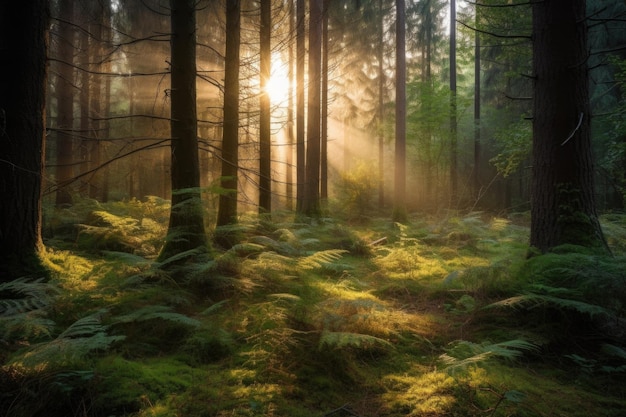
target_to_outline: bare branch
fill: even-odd
[[[530,40],[532,36],[528,35],[510,35],[500,34],[492,32],[482,30],[471,26],[459,20],[457,20],[457,24],[458,23],[469,29],[480,33],[499,38],[520,39],[525,39]]]

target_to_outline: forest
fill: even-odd
[[[626,64],[626,2],[615,0],[31,0],[0,2],[0,415],[8,417],[340,417],[459,416],[577,417],[626,415]]]

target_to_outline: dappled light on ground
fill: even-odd
[[[615,287],[615,267],[606,260],[587,254],[550,255],[525,262],[527,229],[508,220],[475,213],[434,218],[416,217],[406,226],[382,219],[348,227],[330,217],[314,225],[284,221],[260,224],[254,215],[241,219],[242,241],[229,250],[215,251],[210,258],[173,267],[184,279],[173,280],[145,251],[144,242],[158,243],[151,213],[158,213],[158,202],[142,204],[132,203],[130,211],[113,205],[114,216],[105,215],[106,207],[98,207],[98,219],[108,219],[108,227],[82,228],[84,238],[50,241],[46,257],[56,277],[50,282],[16,282],[31,298],[1,302],[12,307],[17,315],[2,317],[3,333],[9,349],[1,372],[8,378],[3,390],[18,399],[7,408],[33,414],[44,406],[56,417],[78,402],[90,405],[94,415],[155,416],[261,416],[308,417],[345,409],[360,417],[460,415],[588,416],[594,406],[603,406],[609,416],[619,416],[624,393],[614,381],[625,369],[617,340],[604,342],[603,355],[586,358],[592,348],[571,352],[568,347],[585,343],[562,324],[547,332],[551,323],[540,319],[555,309],[573,309],[576,314],[594,313],[595,317],[614,313],[598,299],[575,300],[556,297],[568,294],[551,266],[560,261],[559,271],[567,274],[582,259],[594,259],[598,282]],[[21,402],[19,392],[36,380],[49,381],[49,392],[68,391],[67,403],[51,405],[52,397],[41,397],[41,403]],[[593,330],[592,322],[575,315],[581,328]],[[612,222],[610,236],[621,236],[620,223]],[[541,351],[560,361],[560,367],[550,366]]]

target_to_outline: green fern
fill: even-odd
[[[303,258],[298,261],[298,265],[299,269],[310,270],[319,268],[324,267],[330,267],[336,261],[342,257],[342,255],[348,252],[347,250],[339,249],[329,249],[331,250],[326,250],[315,252]]]
[[[152,305],[143,307],[131,313],[115,317],[112,320],[112,325],[124,323],[142,322],[150,320],[161,320],[168,321],[192,327],[199,327],[201,322],[179,313],[173,312],[171,307],[156,305]]]
[[[6,341],[15,340],[28,340],[32,338],[49,337],[52,333],[55,323],[47,318],[48,310],[58,292],[58,288],[43,279],[19,278],[13,281],[0,284],[0,294],[12,297],[0,299],[0,337]]]
[[[37,310],[45,308],[51,304],[53,297],[58,291],[55,286],[45,281],[44,278],[35,279],[23,277],[12,281],[0,284],[0,294],[4,294],[11,295],[11,298],[0,299],[0,316],[9,316],[30,311]]]
[[[101,324],[101,317],[107,310],[102,310],[78,320],[70,326],[53,340],[35,344],[19,355],[12,359],[12,363],[16,364],[20,363],[28,367],[43,366],[62,366],[83,358],[92,351],[102,351],[108,349],[113,343],[124,339],[124,336],[111,336],[107,334],[108,326]]]
[[[508,307],[520,309],[532,309],[553,307],[552,308],[574,311],[586,315],[590,317],[603,316],[609,317],[613,315],[609,310],[597,305],[572,299],[547,294],[529,293],[512,297],[493,303],[486,307]],[[557,292],[565,293],[560,289],[553,289]]]
[[[499,358],[507,360],[512,360],[520,358],[526,352],[538,352],[539,348],[536,344],[520,339],[516,339],[498,343],[484,342],[480,344],[467,341],[461,341],[457,342],[443,354],[439,357],[449,370],[466,367],[469,365],[485,361],[492,358]]]

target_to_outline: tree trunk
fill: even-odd
[[[226,5],[226,39],[223,124],[222,156],[221,169],[221,192],[219,199],[217,221],[216,226],[222,226],[237,223],[238,177],[238,170],[239,160],[238,156],[239,138],[239,90],[240,24],[240,0],[227,0]]]
[[[6,1],[0,3],[0,126],[0,140],[3,145],[0,157],[0,240],[0,283],[33,273],[41,273],[42,269],[37,256],[43,247],[41,236],[41,191],[44,157],[47,36],[49,13],[47,0],[32,0],[28,1]]]
[[[91,142],[89,150],[89,168],[92,172],[88,178],[88,193],[90,198],[99,200],[102,194],[102,181],[103,175],[98,170],[101,163],[101,147],[102,127],[103,123],[100,119],[102,118],[102,106],[103,76],[99,74],[94,73],[91,78],[90,93],[90,99],[91,127],[89,135]],[[98,62],[103,59],[103,49],[101,41],[104,34],[103,28],[104,24],[104,17],[101,22],[95,22],[89,25],[90,31],[94,36],[96,45],[91,48],[91,62]],[[102,14],[104,15],[103,9],[101,8]]]
[[[395,118],[395,179],[393,220],[397,222],[407,222],[406,194],[406,75],[405,34],[406,36],[405,17],[406,13],[404,0],[396,0],[396,95]]]
[[[287,131],[286,174],[286,206],[287,210],[293,210],[293,171],[294,139],[294,87],[295,83],[294,58],[295,55],[293,37],[289,42],[288,75],[289,82],[287,112],[287,123],[286,127]],[[295,30],[295,10],[290,3],[289,12],[289,33],[293,34]]]
[[[475,64],[474,68],[475,72],[474,85],[475,89],[474,102],[474,159],[473,182],[474,195],[477,203],[481,196],[480,166],[481,154],[481,125],[480,121],[481,117],[481,66],[480,33],[475,31]],[[479,11],[477,5],[476,9],[475,24],[477,28],[479,23]]]
[[[271,0],[260,0],[261,13],[260,36],[260,131],[259,144],[260,148],[259,181],[259,213],[271,214],[271,120],[270,97],[267,87],[271,74]]]
[[[304,70],[305,63],[305,0],[296,0],[296,81],[297,85],[296,90],[296,191],[296,213],[302,213],[305,191],[305,122]]]
[[[449,149],[450,155],[450,200],[452,204],[456,205],[456,200],[458,192],[457,175],[457,101],[456,52],[456,0],[450,0],[450,145]]]
[[[559,245],[572,244],[593,247],[607,247],[598,219],[595,206],[593,168],[590,135],[590,113],[587,60],[588,52],[584,0],[552,0],[533,4],[533,65],[535,80],[533,127],[533,171],[531,205],[531,232],[530,245],[544,253]]]
[[[322,15],[322,0],[309,0],[310,15],[309,28],[308,96],[307,101],[307,136],[306,159],[305,190],[303,205],[303,213],[310,217],[318,217],[320,213],[320,128],[320,108],[321,100],[320,96],[321,72],[321,49]]]
[[[321,99],[321,138],[320,161],[320,198],[322,207],[326,208],[328,197],[328,156],[327,152],[328,142],[328,74],[329,68],[328,64],[329,54],[329,36],[328,31],[329,19],[328,12],[330,0],[323,0],[322,39]]]
[[[160,255],[161,260],[186,251],[199,248],[206,250],[207,242],[203,220],[203,210],[201,201],[198,150],[196,107],[196,37],[195,0],[171,0],[171,23],[172,27],[171,50],[171,174],[172,204],[166,241]]]
[[[383,0],[378,0],[378,10],[379,14],[378,19],[378,33],[377,58],[379,66],[378,69],[378,160],[379,164],[378,169],[379,196],[378,201],[378,205],[379,209],[383,209],[385,200],[384,183],[384,96],[385,78],[383,56],[384,58],[384,47],[385,43],[384,36],[384,19]]]
[[[61,18],[59,22],[58,48],[59,60],[59,75],[56,88],[57,96],[57,115],[56,156],[56,181],[57,187],[56,191],[55,206],[60,207],[72,204],[72,196],[69,188],[73,177],[73,142],[72,135],[74,118],[73,113],[74,91],[74,71],[73,58],[75,50],[74,39],[74,30],[71,22],[74,20],[73,11],[73,0],[61,0],[59,6],[59,13]]]

